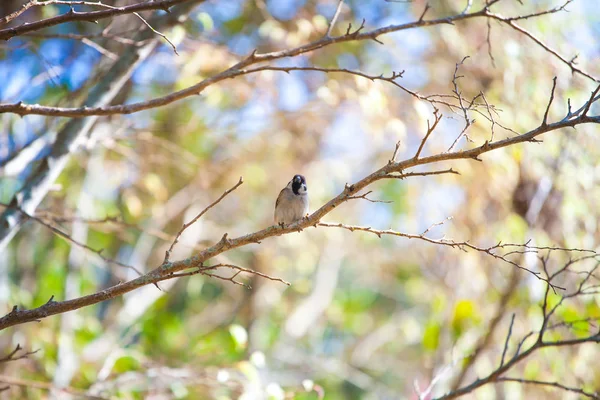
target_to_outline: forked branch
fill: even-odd
[[[600,123],[600,116],[587,115],[592,103],[596,102],[599,98],[595,91],[587,102],[575,111],[569,111],[568,115],[560,121],[539,126],[526,133],[505,139],[492,142],[487,141],[481,145],[468,150],[442,153],[416,159],[412,157],[402,161],[388,162],[377,170],[354,183],[346,185],[342,191],[308,217],[283,227],[273,226],[235,238],[229,238],[226,233],[222,239],[213,245],[184,260],[172,261],[165,260],[162,264],[147,274],[127,282],[121,283],[94,294],[60,302],[54,301],[30,310],[20,310],[16,307],[9,313],[0,319],[0,330],[13,325],[36,320],[60,313],[80,308],[116,297],[140,287],[167,279],[177,273],[187,270],[201,268],[205,262],[218,255],[236,248],[260,242],[264,239],[296,232],[312,226],[319,226],[323,217],[340,205],[357,197],[358,193],[373,183],[379,180],[431,174],[426,172],[404,172],[410,168],[455,160],[469,160],[478,159],[482,154],[509,146],[534,141],[538,136],[564,128],[590,123]],[[507,258],[507,254],[499,254],[495,250],[515,246],[517,252],[519,248],[527,250],[555,249],[551,247],[534,247],[527,245],[515,245],[501,244],[491,247],[480,247],[467,242],[455,242],[417,237],[437,245],[481,251],[516,267],[522,268]],[[437,174],[456,172],[450,169],[432,172]],[[357,230],[373,230],[369,228],[352,227]],[[404,236],[390,231],[389,235]],[[552,283],[552,288],[559,288]],[[539,277],[547,282],[547,278]]]

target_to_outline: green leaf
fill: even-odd
[[[431,321],[426,325],[422,341],[424,349],[434,351],[438,348],[440,340],[441,327],[439,323],[435,321]]]
[[[451,323],[453,336],[456,338],[460,337],[465,330],[471,325],[477,324],[479,321],[479,316],[476,310],[476,307],[474,302],[470,300],[461,300],[456,303]]]
[[[202,25],[203,29],[205,32],[209,32],[213,30],[214,28],[214,22],[212,18],[208,13],[202,12],[196,16],[196,18]]]
[[[139,360],[131,355],[125,355],[118,358],[115,362],[113,367],[112,372],[116,374],[122,373],[124,372],[137,370],[140,368],[140,364]]]
[[[248,341],[248,334],[245,328],[238,324],[234,324],[229,327],[229,332],[235,343],[237,350],[245,349]]]

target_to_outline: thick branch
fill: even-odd
[[[120,7],[114,7],[104,10],[85,12],[77,12],[72,9],[68,12],[57,16],[25,24],[12,28],[0,29],[0,40],[8,40],[13,37],[68,22],[81,21],[85,21],[94,22],[102,19],[139,12],[150,10],[167,10],[174,5],[191,1],[189,0],[157,0],[157,1],[137,3],[132,5]],[[45,5],[54,4],[50,1],[41,2],[36,1],[25,4],[27,5],[23,6],[28,8],[38,5]],[[11,15],[4,17],[1,21],[13,19]]]
[[[360,191],[376,181],[388,178],[390,174],[399,173],[415,166],[434,164],[441,161],[478,159],[479,156],[490,151],[517,144],[531,141],[542,134],[564,128],[586,123],[600,123],[600,116],[593,117],[581,114],[587,105],[583,105],[579,110],[571,113],[561,121],[540,126],[524,134],[490,143],[486,141],[483,145],[464,151],[459,151],[434,155],[416,159],[412,158],[397,162],[389,162],[374,172],[353,184],[347,186],[337,195],[308,217],[283,227],[274,226],[252,233],[231,239],[225,234],[220,241],[189,258],[174,262],[166,262],[154,270],[147,274],[130,281],[116,285],[94,294],[62,302],[51,302],[31,310],[21,310],[15,309],[0,319],[0,330],[18,324],[37,320],[53,315],[77,309],[104,301],[116,297],[140,287],[167,279],[173,274],[185,270],[201,267],[204,262],[224,252],[253,243],[258,243],[263,239],[295,232],[313,226],[318,226],[322,218],[334,209],[345,202],[353,199]],[[591,100],[597,100],[594,96]]]
[[[573,67],[569,62],[530,33],[515,25],[510,18],[491,13],[486,7],[473,13],[459,14],[450,17],[427,20],[420,19],[410,23],[388,26],[362,33],[363,25],[353,32],[349,29],[344,35],[332,37],[326,36],[318,40],[296,48],[260,54],[253,52],[246,58],[229,68],[185,89],[147,101],[124,105],[93,107],[52,107],[34,104],[25,104],[21,102],[9,104],[0,104],[0,113],[11,112],[21,115],[34,114],[40,115],[74,117],[110,115],[119,114],[129,114],[166,105],[191,96],[199,94],[207,87],[221,81],[264,70],[281,70],[285,71],[305,69],[310,70],[320,70],[324,72],[345,72],[363,76],[369,79],[375,79],[375,77],[344,69],[330,70],[312,67],[302,68],[288,68],[265,66],[252,69],[243,69],[249,66],[259,63],[297,56],[334,44],[352,41],[369,40],[377,40],[379,36],[389,33],[420,27],[425,27],[446,24],[450,24],[472,18],[492,18],[504,22],[518,31],[532,38],[545,49],[553,55],[570,65],[574,71],[595,81],[598,80],[584,71]],[[378,77],[395,84],[413,96],[426,100],[431,100],[412,92],[393,81],[400,75],[389,78]],[[531,14],[528,19],[538,15]]]

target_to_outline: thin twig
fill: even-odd
[[[243,182],[243,177],[240,177],[239,181],[232,187],[224,192],[220,197],[204,209],[189,222],[183,224],[182,228],[179,230],[169,248],[166,252],[163,264],[168,263],[172,251],[174,247],[178,242],[180,238],[184,231],[192,225],[200,218],[209,210],[216,205],[222,200],[229,194],[239,187]]]
[[[600,395],[596,392],[593,393],[587,392],[582,389],[573,387],[569,387],[562,384],[558,382],[554,382],[535,380],[518,378],[506,377],[501,377],[496,380],[498,382],[514,382],[524,384],[529,384],[545,386],[553,387],[559,389],[579,394],[592,399],[600,399]]]
[[[140,276],[143,276],[142,272],[133,266],[125,264],[113,259],[106,257],[102,254],[103,249],[95,249],[75,239],[68,234],[64,232],[40,218],[29,214],[20,208],[12,206],[8,204],[0,203],[2,206],[15,209],[26,217],[40,224],[48,229],[58,236],[62,238],[69,243],[89,251],[95,254],[107,263],[116,265],[133,270]]]
[[[491,124],[491,131],[490,140],[488,141],[492,142],[494,139],[496,121],[495,120],[492,113],[492,108],[488,102],[483,92],[480,92],[480,95],[485,104],[485,107],[488,113],[489,118],[488,118]],[[515,133],[514,130],[513,133]]]
[[[0,358],[0,363],[4,363],[18,360],[23,359],[38,352],[40,350],[39,349],[34,351],[24,352],[24,353],[17,356],[17,353],[23,350],[19,343],[17,345],[14,350],[9,353],[9,354],[2,358]]]
[[[336,10],[329,25],[328,29],[325,36],[327,37],[331,37],[331,35],[332,31],[341,11],[343,4],[344,0],[339,0],[337,5]]]
[[[468,249],[477,251],[486,254],[520,269],[528,272],[540,280],[545,282],[554,288],[563,289],[562,287],[552,284],[549,279],[542,276],[539,272],[526,268],[515,262],[496,252],[498,249],[503,249],[506,245],[499,243],[493,246],[487,247],[483,247],[477,246],[469,242],[465,241],[458,242],[453,240],[443,238],[441,239],[435,239],[419,234],[410,234],[397,231],[391,229],[385,230],[374,229],[370,227],[352,225],[348,225],[340,223],[331,223],[319,222],[317,226],[346,229],[352,232],[357,231],[372,233],[380,238],[385,235],[402,237],[410,239],[417,239],[434,244],[452,247],[464,251]],[[537,249],[534,247],[528,247],[526,244],[522,246],[532,251]]]
[[[428,176],[446,174],[453,174],[460,175],[460,173],[451,168],[437,171],[415,172],[395,174],[390,173],[383,178],[398,179],[404,179],[409,177],[424,176]]]
[[[459,68],[470,56],[466,56],[458,63],[456,63],[455,70],[452,81],[453,85],[453,90],[459,102],[459,106],[462,111],[465,122],[465,126],[449,148],[448,147],[448,152],[452,151],[455,146],[458,142],[463,136],[470,140],[466,134],[466,131],[469,129],[473,122],[470,118],[468,112],[471,107],[465,107],[462,96],[458,86],[458,79],[462,78],[463,76],[458,75]],[[471,104],[474,102],[472,100]]]
[[[200,274],[234,282],[239,285],[244,285],[236,281],[237,282],[232,281],[239,273],[244,272],[249,274],[256,275],[269,280],[276,281],[280,282],[290,287],[290,283],[280,278],[271,276],[258,271],[241,267],[236,265],[220,263],[215,265],[209,266],[202,266],[192,271],[185,272],[174,274],[169,275],[168,278],[179,277],[193,276],[194,275]],[[229,268],[237,271],[235,275],[230,278],[226,278],[219,276],[207,273],[207,271],[212,271],[219,268]]]
[[[153,32],[164,39],[172,48],[175,54],[179,56],[179,54],[176,47],[168,37],[151,26],[151,24],[137,12],[132,13],[137,17]]]
[[[430,125],[430,121],[428,119],[427,122],[427,131],[423,139],[420,144],[418,149],[414,157],[414,159],[418,159],[425,144],[427,140],[433,131],[435,130],[443,115],[438,113],[440,112],[439,111],[436,107],[434,110],[434,121],[433,125]]]
[[[504,364],[506,353],[508,349],[509,342],[512,332],[514,322],[515,318],[515,314],[513,312],[511,319],[508,332],[506,338],[502,354],[500,366],[502,367]]]
[[[489,19],[485,22],[487,22],[487,31],[486,38],[488,53],[488,55],[491,61],[492,65],[495,69],[496,65],[495,59],[492,52],[491,30],[491,20]]]
[[[546,126],[547,124],[548,116],[550,108],[554,99],[555,90],[556,86],[557,79],[556,75],[553,79],[553,84],[548,104],[544,113],[543,119],[542,122],[542,126]]]
[[[433,224],[431,225],[421,233],[421,237],[422,236],[426,235],[429,231],[435,227],[441,226],[445,224],[446,221],[449,221],[453,219],[453,217],[451,216],[449,217],[448,217],[444,220]]]
[[[348,197],[349,201],[351,199],[363,199],[373,203],[393,203],[393,201],[385,200],[374,200],[367,197],[365,197],[373,192],[371,191],[369,191],[361,195],[351,196]]]
[[[389,159],[389,163],[393,163],[396,162],[396,158],[398,153],[398,151],[401,145],[401,141],[397,141],[395,145],[395,148],[392,156],[390,160]]]
[[[427,12],[431,9],[431,7],[429,3],[426,3],[424,9],[421,14],[418,20],[419,23],[424,21],[425,16]]]
[[[561,11],[560,7],[553,9],[540,12],[520,17],[507,18],[500,15],[492,13],[488,11],[486,15],[503,23],[509,26],[516,31],[528,37],[541,47],[546,51],[551,54],[569,67],[573,73],[576,73],[596,82],[600,82],[600,79],[593,76],[589,73],[575,66],[574,59],[570,60],[567,59],[561,55],[557,51],[552,48],[526,29],[514,23],[514,21],[519,20],[527,19]]]

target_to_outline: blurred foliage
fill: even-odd
[[[26,359],[0,365],[1,373],[114,398],[372,399],[415,398],[413,384],[426,387],[443,366],[452,366],[450,374],[433,388],[436,396],[446,392],[499,311],[502,315],[491,342],[467,373],[463,384],[489,372],[499,361],[512,313],[515,317],[513,339],[539,328],[543,282],[487,255],[401,238],[313,228],[229,252],[217,261],[234,263],[290,281],[291,287],[249,275],[240,278],[253,289],[200,275],[150,286],[101,304],[0,332],[0,348],[7,353],[17,345],[40,351]],[[306,175],[313,211],[352,181],[386,163],[400,139],[399,159],[413,156],[434,110],[393,86],[343,74],[264,72],[212,85],[201,94],[161,108],[130,115],[102,117],[37,211],[53,217],[60,228],[105,256],[147,272],[161,263],[175,232],[242,176],[246,183],[185,232],[172,257],[178,260],[221,238],[226,231],[232,238],[271,225],[275,196],[296,172]],[[518,146],[485,154],[483,163],[461,161],[452,165],[461,175],[390,180],[374,184],[372,197],[394,203],[349,202],[329,214],[325,220],[417,233],[450,216],[454,217],[428,233],[484,246],[504,242],[596,249],[600,240],[598,127],[582,126],[575,131],[556,132],[543,136],[543,143]],[[482,92],[500,111],[499,121],[520,133],[540,125],[554,75],[559,76],[551,120],[564,117],[567,97],[575,105],[586,99],[592,86],[530,40],[492,21],[488,48],[486,21],[476,19],[454,24],[382,35],[383,46],[372,41],[342,43],[275,64],[355,69],[377,75],[406,70],[400,83],[423,94],[450,94],[455,65],[466,55],[459,84],[465,98]],[[119,98],[126,103],[154,98],[192,85],[232,64],[255,49],[265,52],[297,46],[323,36],[338,0],[207,1],[195,9],[189,22],[164,33],[178,46],[179,57],[165,43],[139,67]],[[0,312],[7,313],[15,303],[27,308],[94,292],[137,275],[134,271],[106,262],[29,221],[0,256]],[[22,100],[42,104],[75,106],[101,77],[110,60],[81,41],[46,37],[19,37],[0,45],[1,102]],[[521,23],[570,60],[577,53],[580,66],[599,76],[600,13],[594,2],[575,1],[564,11]],[[545,350],[518,365],[512,375],[532,379],[584,382],[586,390],[600,390],[597,345]],[[365,18],[368,29],[418,19],[426,2],[347,1],[333,33],[341,34]],[[5,160],[34,139],[57,132],[66,120],[1,114],[0,160]],[[597,327],[591,320],[600,318],[599,296],[566,300],[555,317],[573,325],[550,333],[549,338],[581,337]],[[108,21],[63,24],[43,32],[94,35],[106,28],[124,38],[141,23],[129,15]],[[540,213],[544,223],[528,224],[517,206],[532,199],[517,197],[549,178],[557,195]],[[509,383],[482,388],[471,398],[565,398],[565,393]],[[445,116],[424,150],[424,155],[445,151],[463,127],[460,115],[442,109]],[[522,5],[514,1],[500,1],[493,8],[503,15],[519,15],[556,6],[557,2],[545,0]],[[15,176],[1,176],[0,201],[7,202],[34,169],[36,159]],[[433,1],[429,19],[462,11],[465,2]],[[47,391],[12,386],[0,398],[50,398]],[[491,125],[480,115],[468,135],[478,144],[490,138]],[[50,5],[31,9],[20,22],[50,17],[69,8]],[[95,37],[94,41],[116,55],[132,49],[117,39]],[[553,252],[549,265],[559,268],[570,255]],[[0,6],[1,16],[19,7],[20,1],[12,0]],[[523,254],[520,261],[538,271],[537,258]],[[494,126],[495,139],[515,134]],[[578,274],[567,275],[564,284],[572,289]],[[504,308],[497,308],[506,291],[510,297]],[[549,295],[551,304],[560,301],[561,293]],[[572,270],[587,270],[584,262]]]

